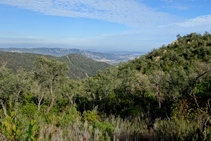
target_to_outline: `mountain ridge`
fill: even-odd
[[[129,60],[131,60],[137,57],[140,57],[143,53],[134,52],[130,53],[130,52],[127,53],[125,52],[121,54],[113,53],[109,53],[97,52],[89,51],[73,48],[74,49],[56,48],[0,48],[0,51],[9,52],[26,53],[33,53],[37,54],[50,55],[58,57],[64,56],[71,53],[76,53],[80,54],[84,56],[100,62],[105,62],[109,64],[117,64],[120,62],[126,62]]]
[[[33,63],[37,57],[45,56],[46,58],[51,60],[53,59],[57,59],[57,60],[62,62],[66,62],[68,66],[70,69],[68,73],[68,74],[71,78],[76,79],[77,77],[82,78],[89,76],[93,76],[98,70],[106,71],[104,70],[110,65],[102,62],[98,62],[89,58],[83,56],[79,54],[69,54],[65,56],[59,57],[52,56],[48,55],[35,54],[31,53],[24,53],[8,52],[4,52],[0,51],[0,65],[3,65],[4,62],[8,62],[6,66],[14,71],[17,71],[21,66],[24,70],[29,71],[31,71],[35,70],[34,65],[34,63]]]

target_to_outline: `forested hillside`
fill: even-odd
[[[66,58],[62,57],[63,62],[48,59],[44,57],[40,57],[35,59],[36,69],[30,73],[20,70],[15,74],[3,66],[0,70],[0,100],[2,108],[1,113],[2,129],[1,127],[2,140],[8,138],[18,138],[15,140],[24,140],[28,139],[43,140],[73,140],[100,141],[107,140],[152,141],[194,141],[211,140],[211,111],[210,107],[211,91],[211,34],[206,31],[204,35],[192,33],[182,37],[178,35],[177,40],[166,46],[164,44],[160,49],[155,49],[147,54],[126,63],[120,63],[118,67],[114,66],[109,66],[105,72],[99,71],[92,77],[82,79],[74,80],[67,77],[68,71],[68,67],[65,63]],[[14,129],[9,125],[15,125]]]
[[[109,53],[95,52],[83,50],[78,49],[74,49],[56,48],[0,48],[0,51],[8,52],[25,53],[32,53],[36,54],[49,55],[59,57],[65,56],[69,54],[80,54],[84,56],[100,62],[105,62],[111,64],[117,64],[120,62],[126,62],[126,61],[134,59],[135,57],[139,57],[144,53],[139,52],[135,52],[131,53],[130,52],[124,53]]]
[[[82,78],[92,76],[99,70],[105,71],[105,70],[109,65],[105,63],[101,62],[98,62],[78,54],[68,54],[68,55],[60,57],[56,57],[48,55],[45,55],[45,57],[51,60],[54,59],[56,59],[62,62],[66,62],[69,68],[68,75],[71,79],[72,78],[76,79],[77,77]],[[0,52],[0,65],[2,65],[6,63],[6,67],[12,69],[13,71],[17,71],[20,68],[22,68],[27,71],[31,71],[36,69],[35,66],[34,62],[37,57],[44,56],[39,54],[25,53],[14,53],[4,52]]]

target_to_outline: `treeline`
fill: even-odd
[[[68,67],[66,63],[55,60],[49,60],[44,57],[38,57],[35,61],[37,69],[33,72],[26,72],[20,69],[16,74],[2,65],[0,71],[0,84],[1,120],[5,122],[1,124],[2,140],[15,135],[15,140],[28,140],[34,138],[34,140],[100,140],[144,140],[160,140],[164,141],[175,140],[173,141],[188,140],[211,140],[211,121],[210,117],[211,79],[211,34],[206,31],[204,35],[192,33],[182,37],[178,35],[177,40],[170,44],[154,50],[147,54],[126,63],[120,63],[119,66],[111,66],[107,68],[105,72],[99,71],[94,76],[83,79],[73,80],[68,77]],[[18,126],[18,130],[14,130],[6,123],[11,123]],[[33,125],[34,129],[31,135],[30,129]],[[15,119],[12,121],[8,120],[8,116]]]

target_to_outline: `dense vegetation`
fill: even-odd
[[[108,67],[105,72],[99,71],[92,77],[75,80],[70,79],[67,75],[68,67],[65,63],[40,57],[35,60],[37,69],[33,72],[28,73],[20,69],[16,74],[3,66],[0,68],[0,100],[2,108],[1,112],[2,128],[1,127],[2,138],[13,140],[78,140],[136,140],[150,140],[167,141],[172,140],[176,141],[185,140],[196,141],[207,140],[211,140],[210,98],[211,86],[211,71],[210,67],[211,59],[211,34],[207,32],[203,35],[192,33],[182,37],[178,35],[176,41],[159,49],[155,49],[147,54],[126,63],[121,63],[118,67],[114,66]],[[15,125],[14,129],[9,125]]]
[[[66,62],[69,68],[68,75],[69,77],[75,79],[79,77],[79,78],[83,78],[88,76],[92,76],[95,75],[97,70],[100,70],[105,71],[105,70],[109,65],[105,63],[101,62],[98,62],[83,56],[79,54],[68,54],[68,55],[60,57],[56,57],[47,55],[45,57],[51,60],[53,59],[57,59],[62,62]],[[0,65],[6,63],[6,67],[11,69],[16,72],[20,67],[27,71],[33,71],[36,69],[35,66],[34,61],[37,57],[41,57],[42,55],[37,54],[25,53],[16,53],[4,52],[0,52]]]

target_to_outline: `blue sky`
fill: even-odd
[[[194,32],[202,34],[206,31],[211,32],[211,0],[0,0],[0,47],[52,47],[67,48],[92,49],[98,51],[133,51],[146,52],[150,51],[154,48],[160,48],[163,44],[167,45],[176,39],[176,35],[180,34],[182,36]]]

